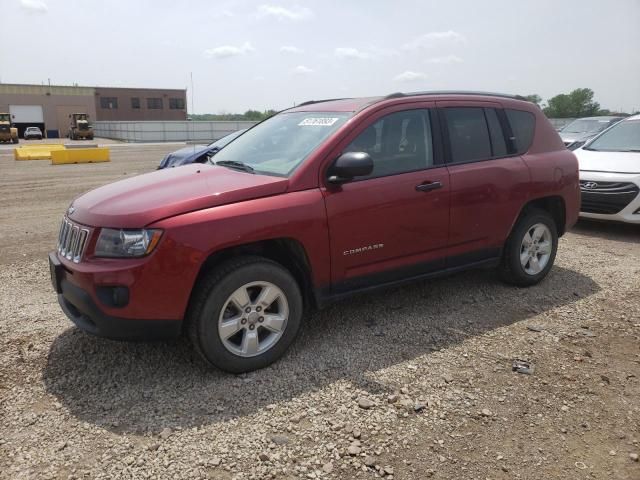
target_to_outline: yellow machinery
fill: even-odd
[[[73,113],[68,116],[71,120],[69,133],[69,137],[71,140],[84,139],[93,140],[94,136],[93,129],[89,122],[87,113]]]
[[[10,113],[0,113],[0,142],[11,142],[15,144],[19,143],[18,132],[17,128],[13,127],[11,123],[11,118]]]

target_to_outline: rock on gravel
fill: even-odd
[[[370,409],[374,407],[375,406],[375,402],[374,401],[367,397],[359,397],[358,400],[358,406],[363,409]]]

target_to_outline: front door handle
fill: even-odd
[[[416,186],[415,188],[417,192],[418,191],[426,192],[441,188],[443,186],[441,182],[437,181],[433,182],[425,182]]]

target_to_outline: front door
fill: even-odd
[[[432,103],[422,102],[413,106],[393,107],[373,115],[355,129],[353,134],[344,140],[335,153],[334,158],[347,151],[364,151],[371,155],[374,165],[373,173],[336,187],[327,185],[324,191],[330,234],[333,294],[337,294],[419,275],[444,267],[449,225],[449,174],[442,161],[440,148],[434,149],[433,123],[435,119]]]

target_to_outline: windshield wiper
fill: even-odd
[[[227,167],[244,171],[250,173],[255,173],[254,168],[242,162],[238,161],[224,160],[218,161],[213,161],[214,165],[218,165]]]

